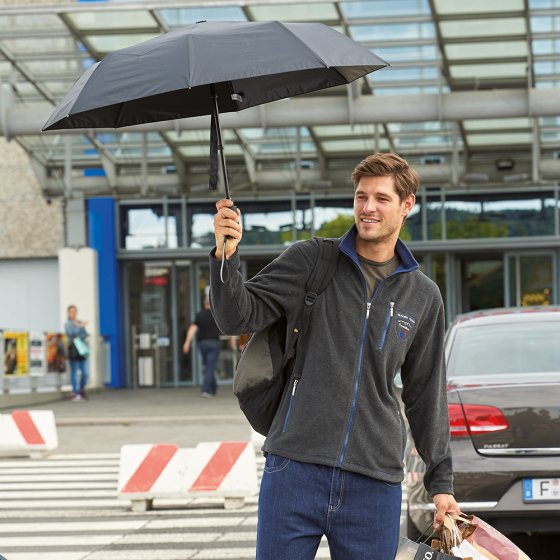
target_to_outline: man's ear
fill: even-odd
[[[415,194],[411,194],[407,196],[403,202],[403,218],[407,216],[411,211],[413,208],[415,204]]]

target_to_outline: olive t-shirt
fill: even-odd
[[[378,262],[367,259],[358,254],[358,258],[368,286],[368,299],[371,299],[375,290],[381,281],[382,281],[396,270],[400,264],[400,259],[396,253],[391,259],[384,262]]]

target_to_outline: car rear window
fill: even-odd
[[[545,321],[541,322],[506,323],[458,328],[449,354],[448,369],[449,376],[504,374],[548,372],[560,372],[560,321]]]

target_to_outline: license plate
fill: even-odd
[[[560,501],[560,478],[540,478],[536,479],[523,479],[523,500],[526,502],[541,501]]]

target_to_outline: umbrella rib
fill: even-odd
[[[120,103],[119,106],[117,113],[115,117],[115,128],[117,128],[119,127],[118,122],[119,124],[119,119],[121,115],[125,103],[124,101]]]

